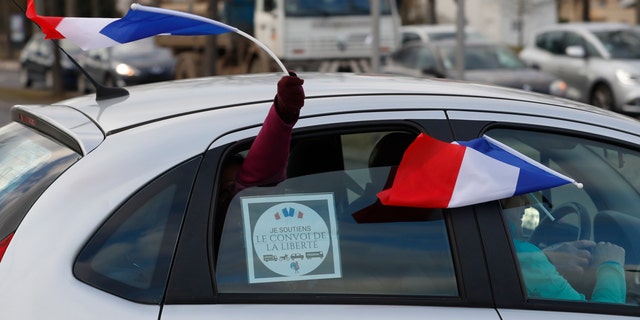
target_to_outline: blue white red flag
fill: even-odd
[[[398,168],[391,188],[382,191],[377,195],[384,205],[430,208],[450,208],[476,204],[541,190],[572,183],[581,188],[581,184],[539,163],[511,148],[487,136],[469,141],[447,143],[421,133],[407,149]]]
[[[61,39],[66,38],[84,50],[103,48],[134,41],[161,34],[186,36],[209,35],[215,35],[234,32],[252,41],[271,56],[276,62],[285,75],[289,74],[288,70],[276,55],[262,43],[248,34],[236,28],[215,20],[193,14],[172,10],[133,4],[125,16],[121,18],[90,18],[43,16],[37,15],[33,0],[28,0],[26,13],[27,17],[39,25],[47,39]]]
[[[138,40],[159,34],[182,35],[206,35],[221,34],[229,32],[237,32],[238,29],[220,22],[196,15],[178,11],[144,6],[137,4],[133,4],[125,16],[121,18],[87,18],[43,16],[37,15],[33,0],[28,0],[26,16],[39,25],[47,39],[59,39],[66,38],[84,50],[106,47]]]

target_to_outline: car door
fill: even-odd
[[[288,314],[313,319],[351,319],[357,317],[384,319],[400,316],[406,319],[423,319],[426,314],[439,318],[498,319],[489,288],[487,275],[473,212],[466,208],[454,214],[449,210],[409,210],[398,208],[384,209],[377,202],[376,193],[385,187],[406,146],[421,131],[442,139],[451,139],[451,133],[443,111],[381,111],[373,113],[339,114],[303,119],[296,124],[287,169],[288,178],[278,184],[244,189],[222,205],[227,190],[220,181],[221,171],[232,159],[245,155],[259,127],[234,132],[216,139],[205,157],[191,203],[209,203],[201,199],[213,195],[211,207],[190,208],[185,220],[160,319],[250,318],[275,319]],[[348,103],[348,99],[332,99],[330,104]],[[321,103],[318,98],[307,102],[311,104]],[[381,96],[376,103],[386,100]]]
[[[640,199],[638,174],[640,167],[640,138],[636,135],[587,124],[547,119],[537,116],[518,116],[511,114],[460,111],[448,113],[457,139],[466,140],[486,134],[543,164],[582,183],[584,188],[567,185],[475,206],[484,243],[497,306],[502,319],[603,319],[624,319],[638,316],[638,291],[640,287],[637,275],[639,258],[637,235],[640,230],[640,215],[637,210]],[[578,263],[564,249],[572,245],[587,259]],[[610,260],[600,263],[598,250],[608,250]],[[515,222],[508,217],[514,211],[521,221]],[[509,226],[506,233],[495,225]],[[625,249],[621,254],[616,247]],[[514,109],[527,107],[514,105]],[[529,251],[521,250],[525,245]]]
[[[576,100],[581,100],[583,94],[580,88],[576,82],[576,77],[569,73],[573,70],[566,66],[576,67],[575,65],[579,63],[581,59],[567,57],[565,50],[567,46],[566,39],[567,32],[560,30],[551,30],[540,34],[536,36],[535,41],[523,49],[519,55],[521,59],[526,62],[528,66],[556,76],[566,82],[568,86],[567,93],[568,98]],[[571,83],[564,77],[572,77]]]
[[[593,81],[589,65],[591,60],[601,58],[597,52],[593,47],[583,36],[575,32],[568,31],[564,33],[562,48],[564,48],[563,52],[557,56],[557,66],[559,67],[558,76],[566,82],[570,88],[577,89],[578,97],[573,99],[585,102],[589,100],[590,83]],[[582,47],[586,56],[572,56],[565,50],[571,47]]]

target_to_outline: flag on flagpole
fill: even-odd
[[[511,148],[487,136],[469,141],[448,143],[433,138],[421,133],[412,144],[407,148],[399,166],[391,188],[382,191],[377,195],[384,205],[430,208],[449,208],[458,207],[491,201],[572,183],[581,188],[581,184],[533,160]]]
[[[230,32],[234,32],[246,38],[255,43],[268,53],[278,64],[285,74],[289,74],[287,70],[273,52],[255,38],[236,28],[209,18],[179,11],[145,6],[137,4],[132,4],[126,15],[121,18],[87,18],[43,16],[37,15],[33,0],[28,0],[26,13],[27,17],[39,25],[47,39],[61,39],[66,38],[84,50],[88,50],[113,46],[119,44],[130,42],[161,34],[189,36],[202,35],[217,35]]]

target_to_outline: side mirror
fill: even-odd
[[[565,54],[570,57],[579,58],[584,58],[586,57],[586,53],[583,47],[581,46],[575,45],[577,46],[570,46],[565,49]]]

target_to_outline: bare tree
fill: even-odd
[[[205,46],[205,58],[206,72],[208,72],[208,75],[215,75],[217,72],[216,64],[217,58],[217,52],[216,48],[217,46],[216,35],[211,35],[206,38],[207,40]],[[211,19],[217,19],[218,12],[217,11],[217,0],[208,0],[208,14]]]
[[[427,23],[429,24],[433,24],[434,25],[438,23],[437,18],[436,4],[436,0],[429,0],[428,3],[428,19]]]
[[[61,55],[61,51],[57,48],[58,44],[58,40],[52,40],[56,43],[53,49],[54,57],[54,63],[51,71],[52,83],[52,91],[56,94],[63,94],[64,90],[62,79],[62,74],[60,61]],[[45,14],[55,16],[60,16],[59,7],[55,1],[46,1]]]
[[[590,20],[590,1],[592,0],[582,0],[582,20],[585,22],[589,22]]]

